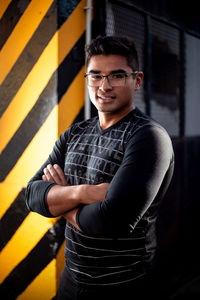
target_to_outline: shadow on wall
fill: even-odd
[[[200,210],[199,182],[200,156],[199,157],[200,142],[200,138],[190,139],[174,139],[173,142],[175,154],[175,169],[173,178],[171,184],[164,200],[161,205],[157,224],[158,236],[158,251],[157,255],[158,261],[158,268],[160,284],[161,294],[163,294],[163,299],[176,300],[193,299],[200,299],[200,247],[198,239],[199,233],[199,214]]]

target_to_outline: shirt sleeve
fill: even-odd
[[[173,171],[173,151],[171,141],[166,131],[162,128],[155,126],[150,126],[140,130],[132,136],[127,145],[122,163],[111,182],[104,202],[99,202],[83,206],[79,210],[76,218],[78,226],[86,233],[96,235],[115,234],[124,230],[130,224],[135,227],[152,203],[158,201],[162,198],[170,182]]]
[[[51,165],[58,164],[63,170],[64,168],[64,159],[66,151],[67,140],[69,135],[69,130],[66,131],[66,132],[62,134],[56,142],[52,152],[49,156],[45,163],[44,163],[38,171],[31,179],[28,183],[26,189],[26,202],[27,208],[31,211],[37,212],[38,213],[46,217],[54,217],[49,211],[48,206],[46,202],[46,196],[49,190],[56,183],[46,182],[42,180],[42,175],[44,174],[43,169],[49,164],[53,164]]]

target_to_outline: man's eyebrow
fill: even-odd
[[[89,70],[89,73],[94,74],[100,74],[102,72],[98,70]]]
[[[121,73],[125,73],[127,72],[123,69],[116,69],[118,70],[114,70],[109,73],[111,74]]]
[[[126,70],[122,69],[118,69],[110,71],[109,75],[110,74],[123,73],[126,73]],[[103,71],[97,70],[89,70],[89,73],[94,74],[99,74]]]

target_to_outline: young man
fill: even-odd
[[[27,186],[26,200],[29,209],[48,217],[63,216],[67,219],[65,236],[66,240],[65,254],[66,264],[62,273],[57,299],[109,299],[109,297],[125,297],[125,299],[142,299],[149,295],[151,287],[149,274],[153,264],[156,246],[155,224],[159,205],[169,185],[173,172],[174,158],[172,146],[169,136],[163,127],[151,119],[134,106],[134,93],[141,87],[143,79],[143,73],[139,71],[137,54],[133,41],[124,37],[97,37],[86,48],[86,63],[87,71],[85,75],[91,100],[98,110],[98,116],[73,125],[61,135],[47,161],[30,181]]]

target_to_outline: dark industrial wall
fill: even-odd
[[[198,241],[200,198],[199,193],[200,141],[200,128],[199,107],[200,90],[198,74],[200,67],[199,53],[200,47],[200,29],[197,23],[198,6],[190,6],[187,12],[187,7],[183,5],[188,14],[184,15],[177,10],[182,6],[179,1],[173,1],[157,0],[153,1],[121,0],[108,0],[99,6],[104,11],[100,13],[99,20],[102,24],[105,34],[110,35],[114,34],[130,36],[134,39],[139,56],[140,68],[144,73],[144,84],[141,90],[135,94],[135,104],[142,110],[150,115],[166,128],[172,139],[175,155],[175,172],[169,189],[161,205],[157,226],[158,234],[158,249],[157,253],[158,265],[158,286],[162,291],[164,299],[176,300],[181,299],[200,299],[200,278],[199,274],[200,264],[199,254],[200,248]]]
[[[173,143],[175,154],[175,170],[172,182],[165,198],[161,206],[160,213],[157,225],[159,241],[158,256],[160,286],[167,299],[179,300],[186,299],[199,299],[200,295],[200,278],[199,274],[200,264],[200,246],[198,242],[199,228],[199,213],[200,209],[199,192],[199,179],[198,172],[200,165],[200,158],[199,154],[200,144],[200,138],[174,138]]]
[[[48,219],[28,211],[25,205],[25,188],[28,181],[47,158],[58,136],[73,123],[75,119],[82,118],[82,110],[84,103],[84,55],[85,33],[85,11],[86,1],[82,0],[31,0],[0,1],[0,156],[0,285],[0,299],[51,299],[55,296],[60,272],[63,266],[63,239],[64,219]]]

